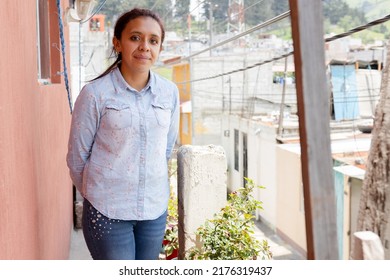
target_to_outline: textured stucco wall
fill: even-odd
[[[219,212],[221,208],[225,206],[227,198],[226,177],[226,168],[227,166],[225,153],[222,147],[213,145],[205,146],[198,146],[184,145],[179,148],[177,156],[178,160],[178,183],[179,239],[179,257],[181,260],[184,256],[184,252],[196,244],[196,237],[195,232],[199,226],[203,224],[207,219],[211,219],[215,213]]]
[[[0,259],[68,259],[72,217],[72,190],[65,159],[69,129],[70,115],[63,78],[53,77],[54,85],[39,85],[37,77],[36,1],[3,0],[0,12],[0,32],[1,36],[0,49],[2,56],[0,63],[0,182]],[[52,46],[51,52],[60,52],[56,46]],[[61,57],[58,55],[51,55],[53,59]],[[51,4],[55,4],[56,0],[50,0]],[[54,64],[58,64],[62,60],[57,60]]]

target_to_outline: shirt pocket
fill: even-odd
[[[104,115],[102,121],[107,129],[114,130],[116,130],[130,128],[132,124],[132,114],[131,110],[130,105],[111,104],[106,106]]]
[[[161,126],[165,127],[169,125],[170,123],[171,113],[171,109],[168,103],[160,103],[154,102],[151,104],[158,123]]]

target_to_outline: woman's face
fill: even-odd
[[[121,70],[136,73],[148,72],[157,59],[161,50],[161,38],[162,32],[159,24],[153,18],[141,16],[128,22],[125,28],[122,32],[120,41],[114,37],[113,40],[114,47],[117,52],[122,54],[122,58]]]

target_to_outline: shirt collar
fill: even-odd
[[[114,86],[120,89],[120,90],[124,90],[128,89],[132,91],[139,92],[136,90],[128,84],[122,75],[119,69],[119,67],[115,67],[111,73],[112,73],[114,84]],[[147,91],[149,88],[152,93],[155,93],[156,87],[156,79],[155,75],[157,75],[151,71],[149,71],[150,75],[149,80],[147,84],[141,92]]]

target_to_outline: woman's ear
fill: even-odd
[[[121,45],[119,40],[115,37],[113,37],[113,45],[116,52],[116,53],[120,53],[121,51]]]

